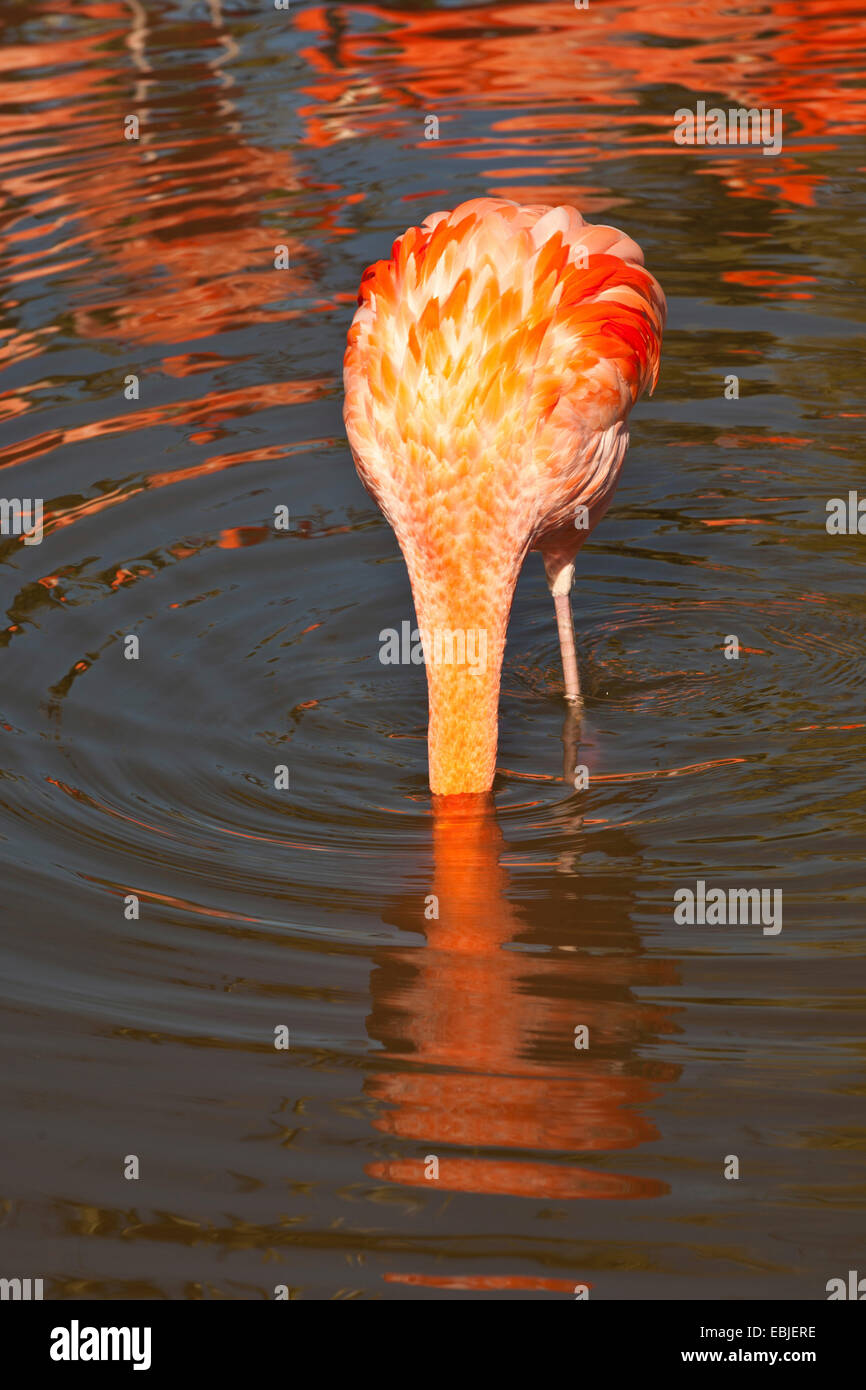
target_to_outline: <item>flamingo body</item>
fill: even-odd
[[[666,301],[635,242],[614,228],[589,224],[571,207],[522,206],[500,199],[477,199],[432,215],[394,242],[391,258],[371,265],[363,277],[344,362],[346,430],[360,477],[393,527],[406,562],[428,665],[430,788],[437,794],[489,791],[495,773],[500,675],[508,617],[519,571],[529,549],[541,549],[552,593],[567,593],[573,572],[571,561],[611,501],[628,442],[627,416],[636,399],[656,380]],[[485,634],[486,664],[430,660],[436,633]]]

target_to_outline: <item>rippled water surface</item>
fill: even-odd
[[[47,1297],[259,1298],[283,1283],[299,1298],[571,1297],[578,1282],[601,1298],[823,1298],[826,1281],[862,1264],[864,536],[827,534],[825,502],[863,484],[862,213],[864,10],[850,3],[695,3],[309,5],[7,0],[0,22],[0,230],[3,288],[0,396],[4,496],[45,498],[43,543],[0,537],[3,620],[0,704],[0,838],[4,863],[2,1273],[44,1277]],[[460,817],[432,805],[426,785],[424,670],[379,663],[379,631],[413,619],[407,576],[391,531],[356,478],[341,425],[341,356],[362,270],[426,213],[484,193],[572,204],[639,239],[670,300],[659,388],[634,412],[631,450],[613,508],[580,556],[574,604],[587,707],[579,730],[565,720],[555,622],[538,555],[518,586],[505,661],[495,811]],[[782,109],[784,149],[676,147],[672,113],[699,100]],[[694,884],[783,890],[783,930],[676,924],[672,895]],[[590,769],[585,791],[562,779],[576,760]]]

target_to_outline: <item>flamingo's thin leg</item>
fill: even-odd
[[[564,679],[565,697],[570,704],[580,705],[581,692],[576,650],[570,593],[574,578],[574,563],[559,564],[554,558],[549,565],[545,559],[549,587],[554,600]]]
[[[576,777],[580,745],[581,727],[581,706],[573,702],[567,704],[562,731],[563,763],[563,780],[574,787]]]
[[[576,650],[570,594],[554,595],[554,600],[563,669],[566,700],[570,703],[581,703],[581,692]]]

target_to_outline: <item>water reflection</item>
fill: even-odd
[[[629,845],[633,877],[593,878],[591,891],[581,882],[579,862],[571,866],[567,891],[551,880],[547,899],[528,908],[511,900],[509,870],[501,863],[506,844],[490,797],[433,798],[433,871],[428,895],[399,903],[390,919],[416,934],[423,921],[424,951],[383,948],[376,954],[369,1033],[385,1048],[381,1071],[366,1082],[367,1092],[388,1106],[374,1122],[382,1132],[416,1141],[439,1159],[436,1185],[448,1190],[555,1199],[656,1197],[669,1190],[663,1181],[585,1163],[586,1159],[633,1149],[659,1138],[644,1109],[680,1072],[675,1065],[647,1060],[643,1051],[675,1027],[675,1010],[640,1000],[639,989],[677,983],[674,962],[645,956],[631,918],[641,860],[637,843]],[[425,1185],[425,1154],[376,1162],[367,1169],[372,1176],[407,1185]],[[569,948],[544,949],[546,922],[566,918],[574,938]],[[580,816],[574,814],[572,831],[580,831]]]
[[[320,6],[304,12],[303,26],[317,41],[305,54],[318,77],[307,89],[316,102],[307,112],[309,141],[320,144],[372,134],[389,137],[415,127],[419,149],[424,149],[423,113],[438,112],[442,120],[441,140],[452,143],[457,158],[477,159],[477,142],[467,144],[463,113],[481,105],[499,110],[487,140],[487,192],[531,202],[567,200],[587,211],[618,206],[615,176],[592,176],[592,167],[640,155],[682,156],[671,140],[673,111],[681,105],[677,90],[735,105],[783,109],[786,149],[775,159],[744,160],[740,150],[709,159],[701,170],[721,180],[730,197],[778,198],[809,207],[823,175],[813,158],[837,147],[834,136],[862,134],[866,128],[866,94],[851,82],[859,68],[864,33],[860,0],[807,0],[794,8],[785,0],[748,0],[729,9],[707,0],[685,6],[676,0],[649,6],[641,0],[590,5],[581,11],[563,3],[470,5],[437,9],[424,5],[364,6],[363,15],[379,27],[373,44],[366,24],[353,27],[340,7]],[[647,102],[643,94],[652,85],[670,92],[670,115]],[[540,147],[548,154],[540,171],[532,155]]]
[[[199,340],[250,323],[296,318],[315,284],[310,255],[285,212],[291,199],[304,185],[291,153],[254,146],[246,140],[233,79],[224,67],[237,50],[214,5],[208,18],[191,15],[173,25],[138,2],[105,7],[117,27],[110,34],[98,31],[55,41],[42,59],[60,72],[31,77],[32,50],[25,46],[8,54],[5,66],[21,70],[16,84],[21,102],[52,105],[51,119],[41,121],[40,172],[10,172],[2,181],[8,200],[38,200],[43,217],[50,208],[55,225],[68,228],[64,242],[54,246],[51,273],[68,279],[77,268],[73,323],[82,338],[116,339],[128,345]],[[17,236],[8,282],[13,288],[35,272],[26,234]],[[275,306],[274,245],[287,245],[291,263],[281,282],[281,306]],[[118,82],[117,41],[125,47],[135,80]],[[175,373],[183,376],[187,355],[176,360]],[[335,203],[322,200],[324,220]]]

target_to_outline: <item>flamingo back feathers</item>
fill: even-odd
[[[611,496],[627,445],[626,416],[643,389],[655,384],[666,303],[635,242],[613,227],[588,225],[574,208],[517,205],[502,199],[478,199],[429,217],[395,241],[390,258],[371,265],[363,277],[344,362],[345,424],[359,474],[392,524],[405,557],[421,632],[440,628],[484,630],[489,640],[489,672],[484,676],[428,664],[430,772],[433,791],[483,791],[491,785],[495,761],[499,672],[514,585],[527,550],[552,535],[555,553],[580,543],[573,524],[575,503],[586,503],[593,526]]]
[[[545,465],[557,460],[556,474],[573,472],[595,436],[621,421],[644,389],[656,383],[665,300],[636,243],[614,228],[587,224],[574,208],[521,207],[503,200],[476,199],[448,213],[436,213],[395,241],[390,259],[372,265],[363,278],[345,360],[346,425],[362,478],[390,512],[388,493],[412,467],[428,472],[434,486],[456,467],[526,470],[541,513],[546,500]]]

